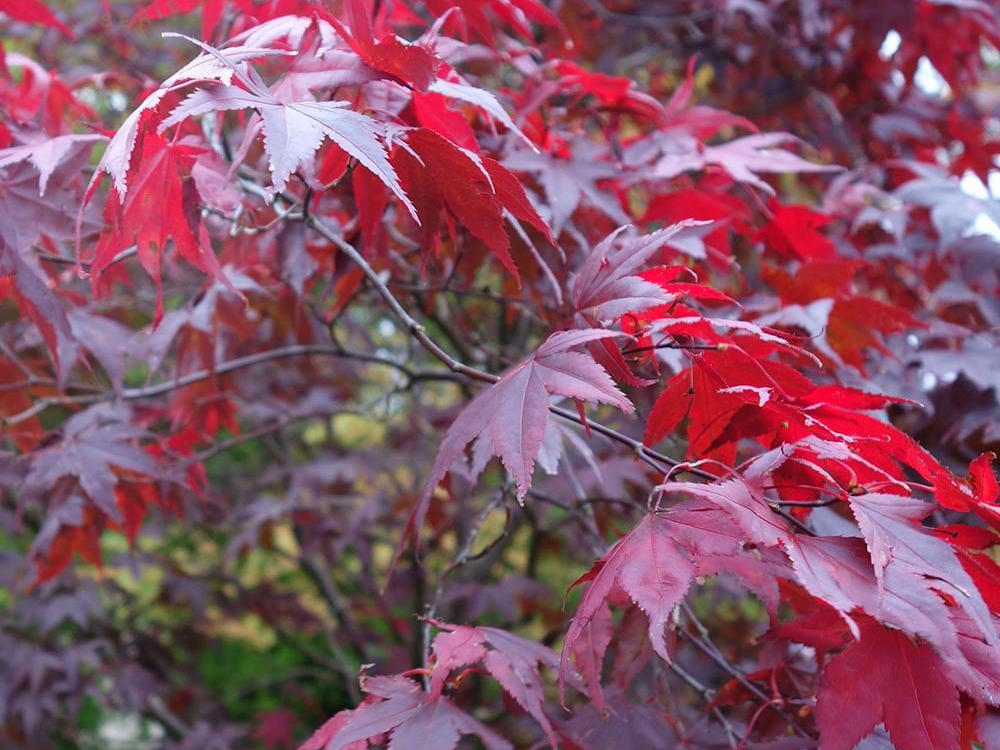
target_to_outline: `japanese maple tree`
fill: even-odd
[[[6,0],[0,7],[0,740],[2,748],[298,748],[306,750],[698,748],[964,750],[1000,748],[1000,492],[993,462],[1000,440],[1000,207],[988,187],[1000,188],[1000,7],[986,0],[413,0]]]

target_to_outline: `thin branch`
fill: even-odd
[[[410,315],[388,287],[382,275],[378,274],[361,254],[339,234],[311,215],[305,218],[307,224],[352,260],[360,269],[379,295],[408,332],[432,355],[447,366],[452,372],[459,373],[473,380],[493,384],[500,380],[499,376],[484,372],[460,362],[449,354],[428,335],[424,326]],[[579,415],[556,406],[550,406],[550,411],[558,416],[590,429],[630,448],[641,458],[658,470],[675,467],[679,462],[644,446],[641,442],[602,424],[591,420],[584,421]],[[710,473],[688,468],[688,473],[710,480],[717,478]]]
[[[717,692],[709,688],[674,661],[669,666],[671,671],[679,677],[696,692],[703,701],[711,706],[711,712],[720,723],[725,731],[731,748],[737,747],[739,741],[734,727],[718,706],[711,705]]]
[[[54,264],[71,265],[76,265],[78,261],[74,258],[70,258],[39,251],[36,255],[40,260]],[[121,261],[129,258],[137,254],[137,246],[133,245],[120,251],[113,257],[108,265],[113,265]],[[80,260],[79,265],[87,271],[91,268],[93,262]]]
[[[462,374],[471,379],[492,384],[498,381],[499,377],[468,366],[454,358],[428,336],[425,328],[406,311],[396,297],[388,288],[382,276],[375,272],[363,256],[337,233],[311,215],[304,219],[308,225],[347,256],[357,265],[382,299],[408,332],[430,353],[449,368],[453,372]]]
[[[800,501],[768,500],[768,503],[773,506],[784,507],[799,507],[812,508],[827,507],[841,500],[840,498],[834,497],[829,499],[820,501]]]
[[[487,554],[507,536],[510,519],[509,509],[504,505],[507,515],[503,532],[478,554],[472,555],[472,549],[481,529],[492,511],[504,503],[507,495],[501,490],[478,515],[469,530],[462,546],[456,554],[453,560],[440,574],[434,593],[423,615],[423,635],[422,639],[423,657],[423,665],[428,667],[430,660],[430,641],[431,622],[437,615],[437,611],[444,592],[444,582],[449,575],[469,562],[480,558]]]
[[[151,696],[146,703],[146,711],[158,722],[162,725],[167,732],[175,739],[181,739],[188,735],[192,729],[185,723],[170,710],[159,696]]]
[[[815,532],[806,524],[798,519],[791,513],[785,510],[781,507],[775,507],[772,505],[771,510],[784,519],[803,533],[809,536],[815,536]]]
[[[718,344],[682,344],[675,342],[668,342],[649,346],[639,347],[635,347],[622,350],[622,355],[627,356],[639,353],[648,352],[663,349],[696,350],[716,350],[720,348]]]
[[[775,696],[769,696],[746,676],[740,669],[727,660],[711,640],[707,629],[700,621],[687,603],[682,601],[681,606],[689,620],[699,633],[700,637],[692,634],[682,629],[677,630],[678,635],[686,640],[707,656],[721,668],[735,679],[753,695],[766,704],[768,708],[780,716],[796,733],[805,738],[811,738],[810,734],[790,715],[774,701]]]
[[[204,461],[214,456],[225,452],[244,443],[257,439],[287,427],[293,420],[283,419],[278,421],[268,423],[248,432],[243,432],[231,438],[213,444],[205,450],[191,456],[182,456],[181,459],[189,463],[196,463]]]
[[[393,360],[373,355],[350,352],[338,346],[314,344],[294,344],[224,361],[213,368],[204,368],[169,381],[143,387],[127,388],[117,393],[110,391],[98,394],[44,397],[27,409],[4,419],[0,417],[0,425],[12,425],[20,423],[53,406],[86,405],[115,399],[132,400],[154,397],[211,378],[249,367],[280,359],[301,356],[326,356],[346,358],[392,367],[403,373],[411,383],[423,380],[454,380],[454,375],[448,372],[414,371]]]

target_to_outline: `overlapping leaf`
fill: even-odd
[[[418,44],[409,44],[388,31],[376,40],[370,17],[370,11],[363,0],[349,0],[344,4],[350,31],[345,31],[342,25],[340,29],[352,47],[366,63],[375,69],[399,79],[411,85],[418,91],[425,92],[433,79],[438,63],[430,50]]]
[[[429,477],[425,494],[429,494],[454,463],[460,459],[466,446],[478,438],[483,439],[483,450],[499,457],[515,482],[519,496],[523,496],[530,486],[532,473],[549,418],[550,395],[559,395],[578,400],[610,404],[626,412],[634,410],[632,404],[618,389],[606,372],[588,355],[570,350],[589,342],[618,335],[612,332],[593,330],[574,330],[554,333],[528,358],[504,373],[499,380],[470,402],[452,424],[442,442]]]
[[[283,189],[290,175],[305,161],[312,158],[325,139],[330,139],[383,181],[416,217],[416,211],[400,185],[380,138],[381,128],[376,121],[349,108],[347,102],[329,101],[285,101],[277,95],[255,85],[251,91],[231,85],[199,90],[188,97],[161,124],[161,130],[187,118],[213,112],[238,109],[255,109],[261,117],[265,151],[268,155],[272,186],[279,191]]]
[[[880,723],[884,722],[894,746],[900,750],[940,750],[959,747],[959,693],[948,681],[941,661],[929,645],[915,643],[904,634],[867,620],[862,627],[859,641],[833,659],[824,671],[817,700],[817,711],[821,750],[851,750]]]
[[[458,743],[462,735],[476,735],[488,750],[512,750],[510,743],[439,694],[427,694],[414,682],[403,677],[373,677],[364,680],[363,687],[371,698],[356,709],[335,716],[317,732],[315,736],[301,746],[299,750],[311,750],[322,747],[326,750],[354,750],[368,746],[366,740],[388,734],[390,746],[396,750],[423,750],[430,747],[452,750]]]
[[[671,139],[652,167],[651,176],[660,179],[670,179],[685,172],[702,170],[710,166],[716,166],[724,170],[736,180],[753,186],[769,194],[774,194],[774,189],[759,175],[787,173],[825,173],[841,171],[841,167],[810,162],[778,146],[798,140],[788,133],[765,133],[746,136],[715,146],[707,146],[696,142],[693,138],[686,142],[682,139]]]
[[[200,200],[193,182],[185,178],[184,173],[189,170],[197,151],[190,148],[169,143],[155,133],[145,133],[137,169],[128,193],[120,204],[110,193],[105,208],[106,228],[97,243],[91,267],[95,289],[99,285],[102,274],[114,261],[118,253],[135,243],[140,261],[157,286],[156,321],[162,316],[161,260],[168,238],[172,240],[180,255],[197,268],[221,280],[235,291],[224,275],[210,243],[198,206]]]
[[[684,228],[697,226],[698,222],[684,221],[643,236],[618,239],[628,228],[623,226],[601,241],[589,254],[579,271],[572,288],[572,299],[577,311],[590,313],[600,320],[611,320],[630,312],[641,311],[669,300],[670,296],[660,285],[642,278],[637,272],[665,245]]]
[[[573,584],[588,583],[567,633],[562,655],[561,672],[566,674],[569,656],[580,638],[595,635],[591,632],[596,618],[606,613],[606,602],[614,592],[621,591],[640,607],[649,620],[648,634],[653,648],[664,660],[669,661],[664,632],[673,610],[687,592],[697,572],[689,557],[673,542],[670,523],[662,517],[652,514],[647,516],[584,575]],[[599,681],[602,650],[588,654],[596,663],[596,667],[582,664],[581,668],[590,678],[590,689],[593,700],[600,706],[601,688]]]
[[[556,671],[559,666],[558,657],[550,650],[539,644],[496,628],[463,626],[435,623],[445,631],[435,636],[434,647],[436,663],[432,673],[431,693],[440,693],[445,680],[452,670],[481,662],[486,670],[522,708],[530,714],[542,727],[551,746],[555,748],[558,744],[552,725],[542,707],[544,696],[538,665],[542,664]]]
[[[114,134],[98,164],[91,182],[91,191],[95,188],[102,171],[112,176],[120,200],[124,201],[128,183],[128,175],[133,150],[139,133],[145,126],[147,113],[153,112],[169,93],[194,81],[217,80],[228,85],[239,72],[246,71],[246,62],[265,56],[286,54],[283,50],[237,46],[219,50],[209,48],[169,77],[133,110]]]
[[[392,159],[408,195],[412,198],[421,223],[422,245],[429,252],[439,241],[444,208],[448,209],[473,236],[484,242],[507,270],[520,282],[520,274],[510,253],[510,244],[505,219],[505,212],[533,226],[551,240],[551,235],[548,228],[528,201],[523,188],[510,172],[494,160],[480,157],[455,145],[436,132],[425,128],[407,131],[404,144],[394,148]]]

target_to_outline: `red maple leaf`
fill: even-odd
[[[76,39],[76,35],[55,16],[45,3],[40,0],[6,0],[0,8],[0,12],[4,13],[14,19],[31,23],[49,26],[57,29],[71,39]]]
[[[497,628],[453,625],[434,621],[435,625],[444,631],[435,637],[433,646],[436,662],[432,670],[430,694],[439,694],[449,673],[456,669],[481,662],[489,674],[496,679],[507,693],[542,726],[552,748],[559,746],[552,725],[542,708],[544,697],[538,663],[543,664],[556,671],[559,665],[558,657],[546,647]]]
[[[586,582],[587,586],[567,633],[562,655],[561,674],[567,674],[569,656],[579,639],[595,635],[590,632],[606,613],[606,601],[618,591],[630,598],[648,617],[648,635],[655,652],[669,662],[664,632],[674,607],[684,597],[697,572],[687,554],[673,541],[670,522],[658,515],[649,514],[588,571],[574,582],[571,588]],[[591,696],[597,706],[601,707],[600,666],[603,650],[599,648],[585,651],[597,665],[579,664],[588,677]]]
[[[385,32],[379,39],[375,38],[371,18],[371,13],[365,0],[347,0],[344,4],[349,30],[332,18],[335,25],[354,50],[372,68],[412,85],[419,92],[425,92],[435,76],[436,69],[440,64],[431,51],[422,45],[405,42],[390,31]]]
[[[152,20],[156,20],[182,14],[201,6],[201,29],[202,39],[210,41],[225,9],[226,0],[154,0],[139,11],[130,21],[130,25]]]
[[[388,733],[391,747],[401,750],[419,750],[430,747],[451,750],[456,746],[461,736],[470,734],[478,737],[488,750],[511,750],[511,744],[483,724],[464,712],[443,696],[424,693],[415,682],[404,677],[372,677],[363,679],[362,686],[372,700],[367,700],[356,709],[337,714],[298,750],[308,750],[323,747],[327,750],[352,750],[365,748],[368,739]]]
[[[959,729],[959,694],[947,678],[939,657],[929,645],[916,643],[901,631],[889,629],[867,618],[862,622],[859,640],[829,662],[823,673],[816,706],[821,750],[851,750],[882,721],[897,750],[940,750],[958,747]]]
[[[282,190],[291,174],[307,159],[311,159],[327,137],[380,178],[414,214],[415,210],[400,185],[380,140],[381,128],[376,121],[349,108],[346,101],[285,100],[286,92],[275,94],[248,79],[243,79],[249,90],[233,86],[221,86],[197,91],[185,99],[160,125],[161,131],[190,117],[226,110],[255,109],[260,116],[265,150],[269,158],[272,184],[275,190]]]
[[[508,170],[492,159],[480,157],[453,144],[435,131],[419,128],[405,132],[405,145],[397,145],[391,157],[407,193],[413,201],[420,218],[424,249],[432,249],[440,240],[441,225],[445,208],[475,237],[484,242],[507,270],[520,282],[520,274],[510,253],[510,241],[506,227],[505,212],[534,226],[547,237],[551,237],[548,228],[526,198],[523,188]]]
[[[113,263],[117,254],[134,243],[137,247],[139,260],[157,286],[156,323],[162,316],[161,258],[170,238],[180,255],[198,269],[219,279],[231,287],[223,273],[211,245],[200,215],[200,199],[193,181],[187,176],[200,149],[171,143],[154,133],[146,132],[143,138],[141,151],[129,191],[121,204],[114,192],[109,193],[105,205],[106,228],[97,243],[91,265],[94,287],[98,288],[104,271]]]
[[[570,350],[595,340],[621,335],[610,331],[588,330],[574,330],[554,333],[537,348],[533,355],[506,371],[495,384],[485,390],[469,403],[452,424],[441,444],[424,493],[426,498],[454,463],[462,457],[465,447],[475,440],[473,472],[480,470],[490,455],[498,455],[515,481],[519,497],[523,496],[530,486],[532,473],[549,417],[550,395],[559,395],[578,400],[611,404],[626,412],[631,412],[634,407],[604,370],[588,355]]]

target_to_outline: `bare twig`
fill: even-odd
[[[155,397],[210,378],[279,359],[301,356],[330,356],[357,360],[391,367],[401,372],[412,382],[423,380],[454,380],[453,374],[448,372],[414,371],[391,359],[368,354],[349,352],[338,346],[315,344],[294,344],[236,358],[220,363],[213,368],[200,369],[172,380],[142,387],[126,388],[119,392],[107,391],[99,394],[65,395],[42,398],[29,408],[5,419],[0,419],[0,424],[11,425],[20,423],[51,407],[58,406],[85,405],[117,399],[132,400]]]
[[[679,677],[690,687],[694,690],[705,703],[711,705],[717,693],[703,684],[696,678],[674,661],[669,665],[671,671]],[[726,733],[729,745],[733,748],[737,747],[739,740],[734,727],[718,706],[711,706],[710,711],[720,723]]]
[[[307,224],[334,245],[359,267],[372,286],[409,333],[433,356],[442,362],[452,371],[477,381],[492,384],[500,380],[499,376],[481,371],[455,359],[428,335],[425,328],[405,310],[389,288],[381,275],[376,272],[362,255],[339,234],[314,217],[309,215],[306,219]],[[550,411],[554,414],[577,424],[588,426],[593,431],[629,447],[643,460],[659,471],[676,466],[679,462],[644,446],[642,442],[597,422],[590,420],[584,421],[579,415],[556,406],[551,406]],[[694,475],[709,480],[715,479],[714,475],[694,468],[685,470]]]
[[[468,366],[454,358],[428,336],[425,328],[406,311],[396,297],[388,288],[384,280],[355,248],[336,232],[311,215],[305,219],[307,224],[342,252],[361,269],[363,273],[392,312],[403,325],[408,332],[412,336],[430,353],[449,368],[452,372],[459,373],[471,379],[493,384],[498,381],[499,377]]]
[[[462,546],[456,554],[453,560],[440,574],[435,591],[426,608],[423,619],[423,635],[422,639],[423,655],[423,665],[428,667],[430,660],[430,645],[431,621],[436,617],[441,598],[444,592],[444,582],[449,575],[469,562],[479,558],[486,554],[496,546],[506,536],[510,518],[509,509],[503,533],[485,549],[477,555],[472,555],[472,549],[483,525],[492,511],[505,502],[506,494],[501,490],[483,509],[476,518],[468,532]]]
[[[40,252],[36,254],[39,260],[55,264],[68,265],[77,265],[77,259],[72,257],[65,257],[44,252]],[[133,245],[120,251],[113,257],[108,265],[113,265],[121,261],[129,258],[137,254],[137,246]],[[80,260],[79,265],[87,271],[91,268],[93,262]]]
[[[730,662],[719,650],[711,640],[709,632],[696,616],[688,604],[682,601],[680,605],[689,621],[698,630],[699,635],[692,634],[682,629],[678,629],[678,634],[707,656],[718,666],[733,677],[749,692],[764,703],[771,710],[780,716],[796,733],[805,738],[811,738],[810,734],[789,714],[774,700],[775,696],[770,696],[749,679],[744,672]]]

